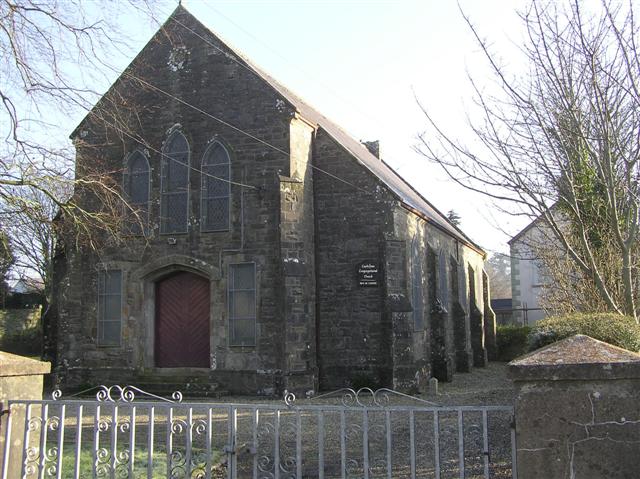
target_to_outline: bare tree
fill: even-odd
[[[510,261],[509,257],[498,253],[494,253],[489,258],[485,264],[486,271],[491,285],[491,296],[494,298],[511,298],[511,286],[510,265]]]
[[[126,46],[128,38],[110,19],[117,18],[119,13],[140,13],[151,19],[153,10],[144,2],[105,3],[100,5],[73,0],[0,0],[0,133],[4,141],[0,142],[0,225],[6,229],[16,218],[28,228],[34,228],[35,237],[21,235],[13,239],[14,244],[26,249],[34,247],[41,252],[49,251],[51,245],[22,243],[47,241],[40,235],[49,234],[53,210],[59,211],[69,228],[68,232],[75,240],[95,247],[97,238],[118,242],[125,199],[122,194],[117,172],[102,171],[97,163],[93,169],[76,174],[74,145],[67,139],[74,125],[65,123],[66,119],[86,114],[100,98],[100,86],[109,85],[118,68],[110,63]],[[107,116],[94,111],[94,122],[102,122],[105,129],[118,122],[117,111]],[[78,199],[89,194],[101,198],[99,208],[91,209]],[[29,265],[39,270],[38,262],[45,259],[41,257]]]
[[[46,195],[37,188],[16,190],[14,194],[30,204],[29,211],[14,214],[11,221],[7,226],[12,251],[15,259],[13,266],[20,278],[34,278],[43,285],[43,293],[48,303],[50,301],[51,285],[53,273],[53,259],[56,248],[56,242],[59,237],[55,230],[57,225],[56,218],[59,212],[57,205]],[[63,192],[55,192],[62,197],[66,196]]]
[[[443,169],[457,183],[473,191],[491,198],[502,211],[541,220],[553,236],[553,246],[565,262],[563,268],[549,268],[549,275],[566,276],[567,271],[575,271],[583,286],[575,291],[591,291],[604,309],[637,318],[639,200],[638,191],[640,148],[640,60],[637,53],[638,27],[635,21],[633,2],[603,0],[597,11],[589,10],[581,0],[569,0],[561,2],[532,2],[520,16],[526,32],[526,39],[520,50],[528,63],[529,71],[522,75],[513,75],[501,66],[495,54],[467,16],[463,16],[482,50],[499,86],[499,94],[484,94],[475,80],[471,79],[483,120],[469,125],[477,140],[476,147],[460,145],[441,129],[424,107],[428,129],[419,136],[418,151]]]

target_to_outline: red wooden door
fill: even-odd
[[[209,281],[197,275],[186,272],[179,272],[156,283],[155,319],[155,361],[157,367],[210,367],[210,298]]]

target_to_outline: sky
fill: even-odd
[[[358,139],[380,141],[383,158],[441,211],[456,210],[461,217],[463,230],[489,252],[508,252],[508,236],[516,233],[527,223],[497,212],[484,198],[458,187],[435,165],[430,164],[413,150],[417,134],[425,128],[425,119],[416,102],[416,97],[448,132],[462,141],[472,141],[464,131],[467,127],[467,114],[473,106],[473,95],[468,77],[469,72],[483,84],[490,80],[486,62],[461,14],[458,4],[454,0],[343,1],[242,1],[184,0],[183,5],[223,39],[239,49],[256,63]],[[517,45],[521,34],[516,9],[523,1],[485,0],[460,0],[460,7],[492,45],[506,66],[518,70]]]
[[[484,58],[460,12],[461,8],[499,55],[502,64],[516,72],[524,70],[518,63],[518,44],[522,34],[516,8],[524,6],[524,1],[486,0],[407,0],[390,1],[328,0],[265,0],[261,1],[183,0],[183,5],[214,32],[359,140],[379,140],[383,159],[444,213],[453,208],[462,218],[462,230],[489,252],[508,252],[507,240],[526,225],[527,221],[498,213],[485,198],[455,185],[437,166],[430,164],[414,151],[417,134],[425,128],[425,119],[417,103],[416,97],[448,133],[463,142],[473,141],[468,132],[467,117],[474,105],[468,74],[491,89],[491,79]],[[157,26],[131,17],[114,19],[132,33],[131,56],[122,56],[122,69],[153,34]],[[177,2],[168,2],[154,13],[161,22],[171,13]]]

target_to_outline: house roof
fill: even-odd
[[[486,253],[457,227],[450,222],[444,215],[386,163],[372,154],[364,145],[347,133],[335,123],[322,114],[297,95],[254,64],[241,52],[231,46],[189,12],[186,8],[179,4],[165,24],[169,23],[175,17],[179,15],[186,15],[213,36],[243,61],[249,69],[287,100],[300,116],[317,127],[323,130],[345,149],[363,166],[384,183],[407,208],[415,212],[428,222],[453,237],[482,254]],[[78,131],[79,125],[74,131]]]
[[[499,299],[491,299],[491,306],[494,311],[509,310],[513,309],[512,308],[512,299],[510,298],[503,298]]]
[[[506,243],[510,245],[515,242],[521,238],[529,231],[534,228],[538,226],[540,222],[545,222],[544,214],[540,214],[534,219],[526,226],[509,240],[509,241]],[[557,201],[549,207],[548,212],[553,215],[554,214],[560,212],[559,207],[559,201]]]
[[[520,231],[506,243],[510,245],[520,239],[527,232],[535,226],[536,226],[539,221],[541,217],[540,216],[536,218],[530,223]]]

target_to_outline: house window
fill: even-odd
[[[411,245],[411,258],[412,298],[413,314],[414,330],[419,331],[423,330],[424,326],[423,286],[423,272],[420,257],[420,250],[418,238],[414,238]]]
[[[229,275],[228,302],[229,306],[229,314],[230,346],[255,346],[256,338],[256,272],[254,263],[230,264]]]
[[[229,229],[230,206],[230,157],[223,145],[218,142],[214,142],[207,149],[204,155],[202,163],[201,221],[202,231],[225,231]]]
[[[121,321],[122,299],[122,272],[119,270],[103,270],[99,272],[98,289],[98,336],[97,341],[99,346],[119,346],[121,341]]]
[[[125,178],[125,186],[129,207],[129,220],[128,231],[130,234],[139,235],[144,233],[148,222],[149,182],[149,164],[144,154],[137,150],[131,154],[127,162]]]
[[[161,203],[160,207],[161,223],[161,233],[165,234],[172,233],[187,233],[188,203],[189,163],[190,160],[189,147],[187,140],[181,133],[176,131],[169,137],[163,150],[161,165]]]

